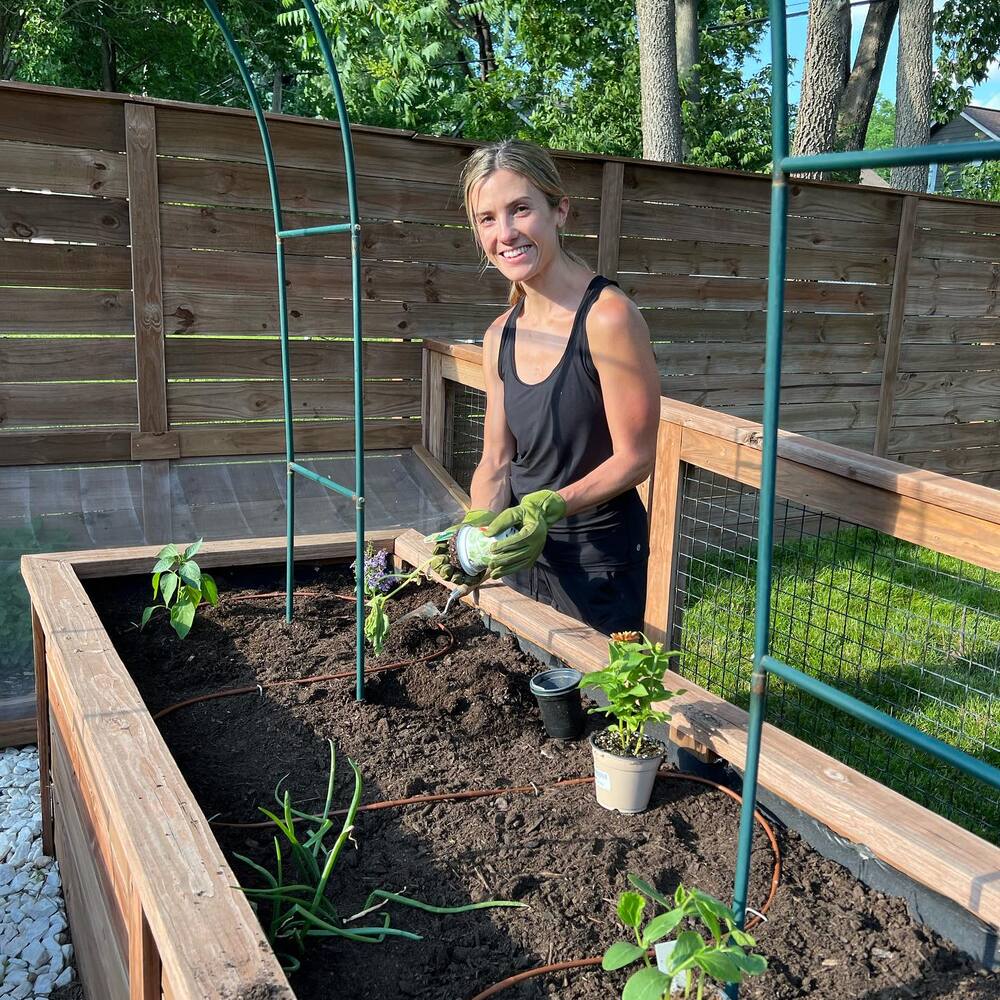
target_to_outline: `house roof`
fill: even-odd
[[[990,108],[973,105],[969,105],[960,113],[970,120],[978,127],[985,131],[987,135],[1000,136],[1000,109]],[[938,123],[932,127],[931,134],[942,128],[944,124]]]

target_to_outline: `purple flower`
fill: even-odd
[[[364,563],[364,586],[367,593],[386,593],[393,587],[393,575],[387,570],[388,550],[376,550],[369,544],[367,548]],[[356,563],[351,565],[356,574]]]

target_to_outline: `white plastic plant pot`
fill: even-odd
[[[619,811],[624,814],[636,814],[645,810],[648,806],[658,770],[664,757],[665,748],[658,753],[638,757],[622,755],[602,748],[597,743],[609,730],[591,736],[590,741],[594,762],[595,790],[598,804],[607,809]],[[657,745],[654,741],[644,738],[644,746]]]
[[[658,942],[654,947],[657,966],[661,972],[666,972],[666,964],[672,951],[677,944],[676,940]],[[691,996],[686,994],[686,975],[682,972],[674,976],[670,985],[669,1000],[691,1000]],[[710,984],[703,988],[702,1000],[727,1000],[725,992],[716,986]]]

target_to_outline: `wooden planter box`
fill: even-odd
[[[37,682],[44,846],[60,862],[78,969],[91,1000],[222,1000],[295,997],[208,824],[90,602],[80,578],[148,573],[157,547],[24,556],[21,569],[31,596]],[[769,725],[759,771],[762,785],[847,838],[865,843],[874,854],[994,925],[1000,924],[1000,885],[989,874],[998,870],[999,850]],[[498,584],[483,586],[474,601],[482,612],[542,649],[584,671],[596,670],[606,664],[607,638]],[[669,672],[666,687],[687,689],[672,704],[671,738],[687,746],[708,747],[741,767],[745,758],[745,712]],[[282,563],[284,538],[207,544],[198,557],[203,567]],[[303,561],[336,561],[354,558],[353,534],[299,538],[295,554]],[[428,553],[416,531],[371,532],[373,543],[391,550],[398,562],[418,566]]]

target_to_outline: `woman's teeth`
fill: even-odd
[[[526,253],[530,248],[526,246],[507,251],[504,251],[500,254],[504,259],[513,260],[518,258]]]

